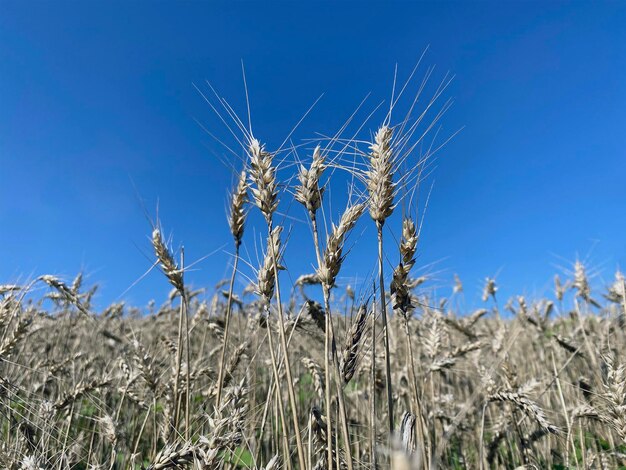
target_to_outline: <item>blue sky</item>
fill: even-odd
[[[543,294],[551,288],[552,276],[578,256],[588,260],[599,282],[610,279],[617,267],[626,265],[626,184],[626,6],[622,3],[486,3],[334,3],[3,2],[0,24],[0,283],[22,281],[46,272],[70,278],[82,268],[90,281],[101,284],[98,306],[123,298],[139,306],[154,298],[160,303],[168,293],[168,285],[156,271],[126,291],[151,266],[150,228],[143,207],[154,217],[157,206],[166,233],[173,236],[175,248],[184,243],[188,263],[205,257],[187,277],[196,287],[212,285],[226,275],[231,243],[225,220],[226,191],[232,183],[232,171],[221,161],[230,157],[223,147],[203,131],[198,122],[232,146],[236,144],[193,86],[206,90],[207,79],[244,115],[246,108],[240,61],[245,62],[255,134],[273,149],[281,143],[312,103],[325,94],[293,136],[298,143],[319,133],[332,134],[369,92],[364,112],[389,98],[395,64],[404,78],[427,46],[425,65],[435,65],[434,82],[450,71],[456,77],[446,93],[455,103],[442,122],[442,136],[464,128],[439,154],[419,252],[418,266],[428,266],[439,295],[448,295],[454,272],[464,280],[468,306],[477,302],[484,277],[497,274],[503,297],[516,293]],[[310,271],[314,256],[300,206],[284,206],[292,227],[286,258],[291,277]],[[342,283],[354,275],[367,280],[375,266],[375,231],[367,218],[358,226]],[[254,264],[263,226],[254,216],[246,231],[245,256]],[[338,201],[345,186],[339,183],[331,188]],[[388,243],[389,263],[396,262],[395,247]],[[375,115],[365,132],[378,127]],[[332,214],[336,218],[342,205],[335,203]],[[391,220],[389,229],[397,231],[397,219]]]

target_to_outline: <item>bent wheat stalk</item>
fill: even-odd
[[[180,409],[179,396],[180,375],[182,362],[183,342],[183,318],[186,314],[186,301],[187,297],[184,285],[183,270],[177,265],[171,252],[163,240],[160,229],[157,227],[153,229],[152,242],[157,259],[163,272],[170,282],[179,293],[181,300],[179,311],[178,338],[178,343],[176,359],[174,390],[174,412],[173,425],[175,430],[177,429]],[[187,429],[189,424],[188,410],[189,406],[187,401],[186,411]],[[189,364],[187,364],[187,374],[189,374]],[[189,383],[189,377],[187,377],[187,388]]]

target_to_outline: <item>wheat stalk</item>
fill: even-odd
[[[280,253],[280,235],[283,228],[279,226],[274,229],[267,238],[267,248],[263,263],[258,272],[256,287],[256,292],[263,299],[263,303],[269,319],[271,300],[274,295],[276,280],[276,271],[274,268],[274,261],[272,253]],[[280,375],[275,353],[272,329],[268,324],[268,339],[271,363],[275,384],[280,384]],[[275,390],[279,408],[279,414],[283,431],[283,439],[285,450],[289,448],[286,432],[287,421],[284,414],[281,390],[277,386]],[[289,459],[286,463],[290,464]],[[272,251],[269,247],[273,247]]]
[[[253,183],[251,187],[254,202],[264,216],[267,224],[268,236],[273,233],[273,215],[278,206],[278,197],[276,177],[276,168],[273,164],[274,155],[266,151],[257,139],[251,138],[249,142],[248,151],[250,158],[250,177]],[[288,392],[300,467],[304,469],[305,459],[300,430],[291,368],[285,332],[282,303],[278,277],[280,268],[278,260],[279,254],[275,248],[274,244],[269,244],[268,248],[270,253],[274,272],[274,280],[277,285],[276,293],[279,333],[284,360]]]
[[[238,266],[239,258],[239,251],[243,235],[246,214],[244,206],[247,201],[247,194],[248,188],[246,171],[242,171],[237,185],[231,196],[231,210],[229,220],[229,224],[235,245],[235,251],[232,271],[227,296],[227,304],[225,316],[225,322],[223,343],[220,358],[220,364],[218,376],[216,398],[216,407],[220,407],[224,376],[224,363],[229,337],[231,313],[233,301],[233,296],[234,284]]]
[[[383,322],[383,330],[387,395],[387,404],[389,432],[393,434],[394,428],[393,397],[392,392],[390,355],[384,280],[383,257],[383,226],[387,218],[393,213],[394,207],[393,203],[395,187],[393,180],[394,155],[392,143],[393,130],[384,124],[378,129],[370,146],[369,165],[366,175],[369,212],[376,225],[378,242],[378,266],[381,315]]]
[[[347,462],[349,470],[352,470],[352,458],[347,420],[347,414],[343,394],[340,384],[342,376],[337,355],[334,331],[330,308],[330,290],[334,284],[344,259],[343,250],[345,241],[348,234],[354,227],[365,209],[365,204],[355,204],[347,207],[342,216],[338,225],[333,224],[331,233],[328,235],[323,255],[321,253],[315,217],[311,218],[313,226],[314,241],[318,263],[317,273],[322,283],[322,287],[326,312],[325,341],[325,379],[327,384],[326,391],[326,402],[327,412],[330,416],[330,361],[333,361],[336,377],[336,384],[342,421],[342,431],[347,453]],[[332,464],[332,440],[327,440],[327,463],[330,468]],[[327,432],[330,436],[330,419],[327,423]]]
[[[163,272],[169,281],[179,293],[181,300],[179,310],[179,318],[175,377],[174,394],[174,428],[176,429],[178,423],[180,403],[179,390],[180,373],[182,364],[182,357],[184,348],[183,343],[183,326],[185,326],[187,344],[186,348],[187,358],[187,365],[189,362],[189,333],[186,310],[187,304],[187,297],[183,279],[184,265],[184,249],[181,249],[181,266],[179,266],[174,259],[173,255],[163,240],[160,228],[155,226],[152,236],[152,243],[158,263],[159,263]],[[187,388],[186,392],[185,417],[185,433],[189,433],[189,424],[190,420],[189,411],[189,389]],[[189,377],[187,377],[187,387],[189,386]],[[189,368],[187,368],[187,374],[189,374]]]

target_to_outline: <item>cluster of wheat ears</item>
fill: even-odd
[[[176,253],[156,222],[151,238],[156,264],[173,288],[167,303],[144,311],[118,303],[96,313],[91,303],[95,289],[84,289],[81,275],[71,283],[46,274],[25,285],[0,285],[0,467],[10,469],[107,469],[228,468],[283,469],[562,468],[616,468],[626,460],[626,371],[623,360],[626,283],[620,272],[604,294],[593,293],[584,265],[577,261],[568,280],[555,279],[554,300],[518,297],[499,308],[496,281],[488,278],[483,293],[484,308],[469,313],[460,309],[463,286],[457,276],[449,298],[437,298],[425,288],[427,279],[414,273],[421,225],[411,199],[438,146],[422,144],[450,103],[445,101],[423,125],[446,85],[446,80],[417,115],[417,97],[400,123],[392,124],[392,111],[401,94],[392,99],[390,110],[369,141],[338,135],[320,141],[305,164],[298,159],[293,179],[277,180],[284,149],[269,152],[223,101],[219,101],[239,132],[244,160],[230,199],[228,223],[233,240],[232,275],[210,294],[186,285],[184,252]],[[315,272],[298,276],[294,286],[281,286],[286,237],[278,209],[288,198],[302,207],[311,229]],[[357,223],[376,231],[378,248],[372,259],[376,275],[357,289],[337,283],[345,259],[358,251],[358,244],[346,245]],[[252,283],[237,295],[240,254],[247,217],[252,210],[262,213],[266,243]],[[349,172],[352,183],[349,202],[337,221],[324,220],[325,191],[335,170]],[[390,226],[393,212],[403,212],[397,227]],[[382,243],[396,231],[391,248]]]

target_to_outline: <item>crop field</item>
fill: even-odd
[[[288,149],[268,150],[225,104],[220,111],[239,137],[243,157],[230,193],[227,220],[214,222],[232,234],[231,276],[218,285],[201,291],[186,285],[184,253],[165,235],[166,220],[156,220],[149,229],[154,267],[162,273],[163,296],[171,288],[168,302],[139,309],[120,302],[98,310],[93,301],[95,286],[84,285],[81,274],[72,280],[44,274],[26,283],[0,285],[0,467],[10,469],[288,469],[355,469],[618,468],[626,462],[626,373],[625,364],[626,281],[619,271],[610,285],[598,286],[589,281],[588,267],[576,260],[569,272],[555,276],[553,293],[543,298],[499,298],[497,279],[486,278],[480,307],[466,312],[458,300],[464,288],[460,278],[447,288],[448,297],[435,296],[416,265],[423,216],[413,201],[440,145],[426,140],[449,105],[446,101],[433,111],[445,82],[422,112],[410,108],[405,118],[393,124],[391,112],[366,138],[344,137],[341,131],[296,155]],[[282,260],[290,238],[278,208],[288,204],[306,220],[314,253],[314,273],[285,273]],[[247,218],[254,211],[264,245],[249,286],[241,290],[241,247],[251,232]],[[337,281],[345,261],[356,256],[371,260],[373,276],[361,285],[349,287]],[[341,173],[350,180],[349,201],[335,221],[325,208],[332,179]],[[362,250],[352,236],[358,224],[376,233],[377,251]]]
[[[387,322],[390,372],[387,376],[383,319],[374,302],[359,304],[347,291],[347,310],[332,309],[332,319],[318,302],[293,300],[284,306],[282,326],[267,297],[232,297],[230,320],[227,292],[218,289],[211,302],[201,302],[187,292],[182,323],[176,297],[147,316],[120,303],[95,314],[90,308],[88,291],[82,292],[79,278],[69,286],[54,278],[42,277],[59,308],[45,311],[39,301],[25,301],[16,286],[3,286],[1,361],[2,450],[0,465],[4,468],[268,468],[374,468],[436,468],[617,468],[626,455],[625,371],[623,363],[624,327],[624,277],[618,276],[599,304],[590,296],[582,265],[576,265],[576,278],[557,286],[554,299],[517,299],[506,305],[513,317],[499,319],[492,285],[486,308],[471,312],[453,312],[444,300],[432,307],[427,298],[417,296],[409,315],[395,307]],[[333,360],[325,361],[325,339],[330,338]],[[288,362],[281,350],[283,336],[288,347]],[[569,295],[574,308],[560,310]],[[391,385],[391,414],[387,402],[387,385]]]
[[[265,470],[602,469],[626,468],[626,279],[618,270],[605,286],[594,280],[593,268],[579,259],[554,276],[553,288],[541,298],[522,295],[503,298],[496,276],[485,278],[481,302],[466,308],[464,280],[455,275],[449,286],[436,286],[420,264],[422,227],[427,223],[434,161],[456,134],[444,135],[440,122],[452,104],[446,97],[451,75],[432,85],[432,67],[420,82],[414,70],[403,85],[394,75],[391,99],[371,110],[362,103],[337,131],[296,141],[291,133],[273,149],[253,129],[246,85],[247,117],[242,119],[216,91],[198,93],[228,130],[228,169],[233,170],[226,217],[211,214],[211,229],[228,233],[228,276],[216,286],[196,286],[187,281],[195,260],[187,260],[165,217],[147,217],[145,251],[162,288],[153,298],[168,300],[139,307],[121,301],[102,308],[97,304],[96,289],[81,275],[66,277],[38,272],[25,282],[0,281],[0,468],[15,470],[261,469]],[[350,286],[341,277],[349,262],[358,257],[371,274]],[[311,253],[310,272],[294,272],[285,260],[299,252]],[[306,240],[290,238],[295,223],[305,228]],[[374,243],[368,247],[359,236],[367,229]]]

